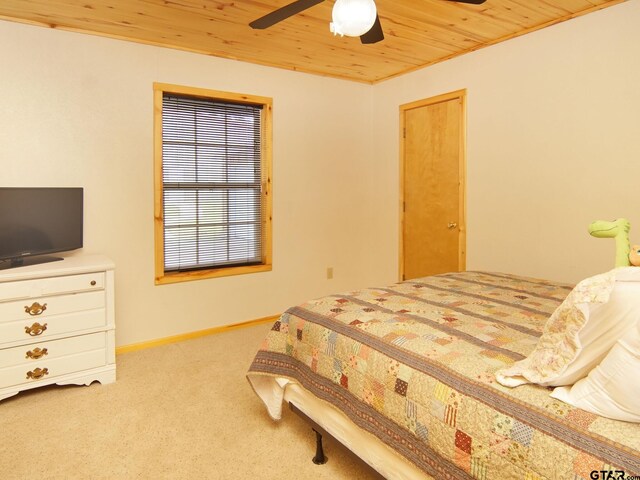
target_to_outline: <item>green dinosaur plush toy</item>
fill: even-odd
[[[614,221],[596,221],[590,224],[589,229],[589,234],[597,238],[614,238],[616,243],[616,257],[615,266],[618,267],[631,265],[629,257],[631,250],[629,238],[630,222],[626,219],[620,218]]]

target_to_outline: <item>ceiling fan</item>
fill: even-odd
[[[363,44],[371,44],[376,43],[384,39],[384,35],[376,8],[374,0],[336,0],[332,11],[333,22],[329,23],[331,32],[338,35],[359,36]],[[249,25],[255,29],[265,29],[303,11],[323,2],[325,0],[297,0],[253,21]],[[487,0],[445,0],[459,3],[479,5]]]

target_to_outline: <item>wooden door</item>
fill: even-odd
[[[452,271],[465,270],[465,198],[464,194],[465,156],[465,91],[459,91],[401,106],[401,230],[400,275],[403,280]]]

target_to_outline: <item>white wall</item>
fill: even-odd
[[[640,0],[631,1],[373,86],[286,71],[150,46],[0,21],[0,42],[2,107],[0,111],[0,183],[4,186],[85,186],[85,251],[106,253],[117,263],[117,344],[122,345],[263,317],[281,312],[290,305],[331,292],[397,281],[398,243],[398,128],[400,104],[463,88],[468,89],[468,267],[573,281],[613,266],[614,246],[611,240],[589,238],[585,228],[593,219],[627,216],[636,227],[631,236],[640,244],[639,181],[640,175]],[[273,97],[274,103],[274,268],[272,272],[160,286],[154,286],[152,82],[163,82]],[[334,281],[324,278],[327,266],[335,267]]]
[[[83,186],[85,190],[85,251],[108,254],[116,262],[117,344],[122,345],[278,314],[293,304],[332,292],[367,285],[375,264],[368,238],[374,233],[367,223],[353,220],[370,216],[371,183],[377,174],[368,167],[373,153],[371,132],[372,86],[364,85],[161,48],[0,21],[0,42],[2,107],[0,111],[0,183],[4,186]],[[273,209],[273,272],[159,286],[154,286],[153,191],[153,82],[162,82],[272,97],[274,102]],[[326,267],[334,267],[334,280],[326,280]]]
[[[510,272],[572,282],[614,266],[614,241],[609,239],[596,239],[588,235],[587,226],[592,220],[625,217],[632,221],[631,240],[640,243],[640,0],[631,1],[581,17],[376,85],[374,92],[374,136],[377,140],[375,164],[383,173],[377,180],[382,194],[375,208],[381,212],[379,253],[398,250],[397,229],[383,227],[397,225],[399,105],[466,87],[468,95],[467,160],[468,268]],[[397,260],[387,256],[384,271],[395,272]]]

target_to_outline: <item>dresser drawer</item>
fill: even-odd
[[[0,303],[0,324],[10,322],[17,320],[24,320],[27,322],[38,322],[42,323],[49,317],[75,312],[97,309],[105,307],[105,296],[104,291],[97,291],[78,294],[64,295],[38,298],[35,302],[30,299]]]
[[[35,383],[42,381],[53,379],[58,376],[60,376],[106,365],[106,350],[103,343],[102,348],[49,359],[42,359],[29,364],[16,365],[0,369],[0,389],[13,386],[29,383]]]
[[[64,276],[0,283],[0,302],[20,299],[25,298],[32,298],[70,293],[104,289],[105,283],[105,272],[98,272],[94,273]]]
[[[0,323],[0,347],[4,344],[16,342],[32,343],[37,343],[48,337],[64,334],[74,334],[72,333],[94,328],[106,326],[106,316],[104,307],[98,309],[53,316],[46,318],[29,318],[17,321]],[[27,326],[32,331],[30,333],[26,331]]]
[[[21,365],[26,365],[30,368],[39,362],[46,361],[61,357],[104,348],[107,341],[107,337],[105,332],[99,332],[97,333],[77,336],[56,340],[44,341],[16,347],[0,349],[0,364],[3,367],[11,367]]]

